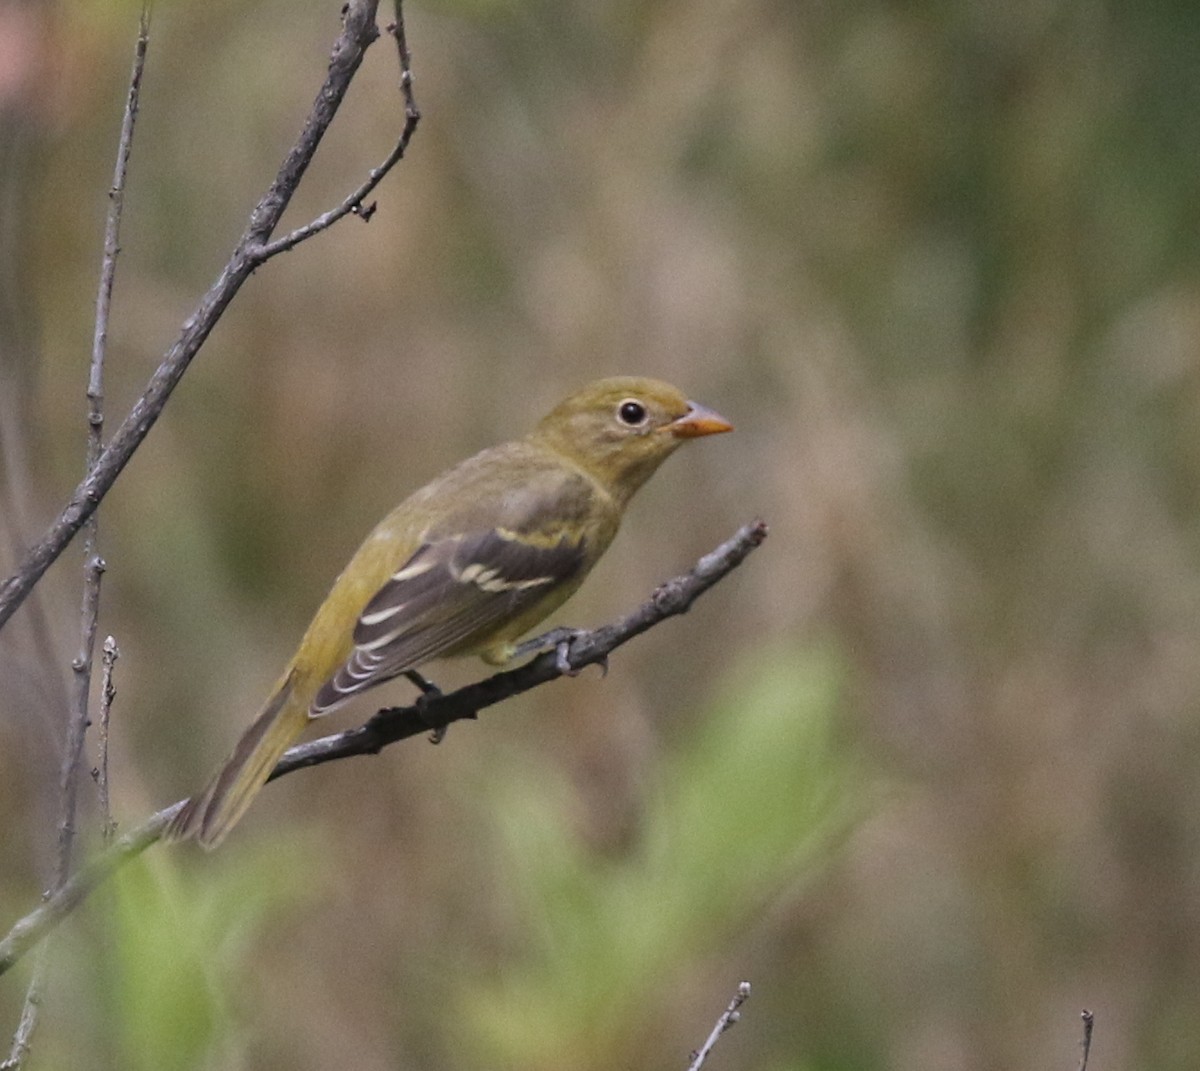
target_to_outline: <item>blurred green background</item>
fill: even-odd
[[[637,500],[620,539],[563,619],[586,626],[615,616],[757,514],[772,524],[768,543],[699,605],[618,653],[609,675],[556,683],[455,729],[439,749],[417,742],[280,781],[217,855],[158,848],[90,901],[63,932],[31,1067],[681,1069],[743,977],[756,991],[708,1067],[768,1071],[936,1071],[1076,1066],[1082,1007],[1098,1014],[1092,1069],[1196,1067],[1200,1039],[1200,240],[1200,7],[1167,3],[799,3],[794,0],[432,0],[407,13],[423,122],[407,159],[381,186],[369,226],[353,219],[260,270],[239,295],[100,514],[107,572],[101,627],[121,644],[112,756],[116,815],[126,826],[198,786],[255,710],[336,571],[374,521],[406,492],[470,451],[519,432],[568,389],[601,373],[636,372],[668,378],[733,419],[738,432],[681,453]],[[0,563],[11,567],[13,532],[40,533],[82,473],[85,379],[103,222],[137,14],[136,4],[0,0],[0,445],[9,482]],[[337,28],[338,3],[159,3],[130,178],[108,366],[108,414],[119,420],[223,262],[309,108]],[[48,868],[63,682],[76,641],[80,549],[72,548],[0,636],[0,928],[34,903]],[[339,201],[388,150],[401,124],[393,47],[375,45],[286,222],[296,224]],[[0,1047],[16,1024],[29,966],[0,979]],[[434,674],[451,684],[477,672],[464,664]]]

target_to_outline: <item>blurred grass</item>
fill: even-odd
[[[462,984],[464,1066],[528,1068],[640,1066],[676,1066],[687,1053],[651,1052],[656,1010],[666,993],[684,981],[695,963],[720,957],[786,889],[793,895],[821,872],[835,836],[862,805],[851,800],[859,781],[833,742],[839,672],[829,655],[782,649],[758,654],[722,687],[722,695],[694,723],[693,736],[660,762],[658,783],[643,806],[638,833],[618,859],[598,856],[570,825],[570,790],[554,783],[553,773],[506,766],[496,773],[497,826],[504,840],[501,884],[516,891],[517,933],[509,937],[514,950],[501,975],[489,984],[474,976]]]
[[[248,1018],[257,998],[239,985],[270,917],[294,912],[321,892],[296,838],[287,843],[261,847],[253,856],[240,855],[235,865],[196,881],[198,871],[181,869],[176,859],[163,852],[150,852],[125,867],[93,897],[95,909],[56,938],[51,984],[34,1044],[34,1066],[71,1066],[86,1049],[92,1066],[123,1066],[135,1069],[221,1067],[239,1063]]]
[[[253,942],[267,916],[291,910],[320,893],[304,853],[295,842],[239,859],[239,866],[224,869],[215,881],[196,880],[194,871],[185,879],[165,854],[152,853],[119,873],[114,886],[108,932],[102,938],[109,955],[102,957],[98,987],[107,998],[114,1030],[112,1064],[138,1069],[221,1066],[236,1052],[240,1014],[234,1014],[238,975],[253,956]]]

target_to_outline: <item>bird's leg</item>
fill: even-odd
[[[517,646],[513,653],[513,659],[529,654],[554,649],[556,667],[561,674],[572,677],[578,676],[583,669],[571,666],[569,659],[570,646],[573,640],[584,634],[586,630],[560,626],[523,642]],[[607,657],[597,661],[603,677],[607,675],[608,667]]]
[[[428,702],[439,697],[443,694],[439,687],[415,670],[408,670],[403,675],[421,691],[416,704],[417,712],[423,716],[425,708]],[[439,744],[444,739],[448,730],[448,725],[432,725],[429,739],[432,744]]]

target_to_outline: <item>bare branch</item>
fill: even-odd
[[[62,755],[59,784],[60,802],[57,856],[53,888],[59,888],[69,875],[74,838],[79,777],[87,728],[89,724],[89,699],[102,576],[107,566],[95,551],[96,540],[95,517],[89,519],[85,536],[84,588],[81,609],[81,627],[80,650],[72,664],[75,685],[65,748]]]
[[[110,309],[117,261],[120,252],[119,241],[127,171],[140,101],[140,92],[148,43],[150,12],[147,0],[142,7],[131,75],[120,135],[112,185],[109,192],[109,208],[106,218],[104,249],[97,300],[92,355],[87,393],[89,404],[89,439],[86,471],[91,471],[101,452],[103,423],[103,369],[106,351]]]
[[[283,756],[272,775],[274,779],[296,770],[355,755],[376,754],[387,745],[475,715],[482,709],[563,676],[555,652],[548,652],[513,670],[503,672],[448,694],[424,697],[412,706],[382,709],[362,726],[294,747]],[[574,636],[566,659],[571,670],[606,662],[608,655],[626,642],[672,616],[685,613],[699,596],[723,579],[766,539],[768,528],[763,521],[744,525],[735,535],[698,561],[693,569],[661,585],[641,607],[612,624]],[[0,943],[0,974],[4,973],[45,936],[113,872],[157,841],[186,801],[180,801],[156,813],[82,866],[65,886],[12,926]]]
[[[699,1071],[721,1036],[740,1019],[740,1007],[750,995],[752,985],[747,981],[742,981],[739,985],[737,991],[724,1012],[718,1019],[716,1025],[701,1049],[693,1053],[687,1071]]]
[[[351,0],[345,5],[341,32],[334,43],[326,76],[297,141],[286,156],[273,183],[251,213],[246,230],[214,283],[182,326],[180,336],[167,352],[142,393],[62,512],[39,541],[26,553],[16,572],[0,586],[0,628],[5,623],[103,499],[162,412],[164,406],[205,340],[246,279],[282,247],[267,244],[342,102],[368,48],[380,35],[375,21],[378,0]],[[319,232],[314,229],[297,240]]]
[[[52,893],[60,890],[70,877],[79,785],[86,734],[89,723],[89,700],[104,562],[98,553],[98,522],[94,513],[85,520],[84,574],[80,624],[80,652],[72,663],[75,685],[60,764],[58,838]],[[103,377],[111,301],[119,249],[119,237],[127,170],[137,116],[149,34],[149,1],[144,0],[141,12],[106,219],[104,247],[97,298],[92,351],[87,384],[87,440],[84,471],[90,473],[101,453],[104,416]],[[20,1067],[29,1051],[45,990],[49,952],[42,948],[26,994],[25,1002],[5,1068],[12,1071]]]
[[[113,678],[115,664],[121,653],[114,637],[110,635],[105,639],[102,658],[102,677],[100,701],[99,756],[97,765],[93,772],[98,787],[102,826],[103,841],[106,846],[111,843],[116,831],[116,823],[112,818],[109,788],[108,766],[111,707],[116,695],[116,690]]]
[[[396,145],[380,165],[368,172],[367,179],[338,206],[282,237],[261,247],[259,252],[264,259],[293,248],[301,242],[326,229],[348,214],[358,215],[364,222],[369,221],[375,210],[374,203],[368,206],[362,203],[392,168],[403,158],[421,117],[414,98],[410,54],[407,47],[400,0],[396,0],[396,22],[388,28],[397,41],[400,61],[400,84],[405,106],[405,123]]]
[[[1081,1018],[1083,1025],[1083,1035],[1081,1043],[1081,1056],[1078,1071],[1087,1071],[1094,1025],[1094,1013],[1089,1010],[1085,1009],[1081,1013]]]
[[[0,1071],[18,1071],[30,1051],[32,1036],[37,1024],[48,968],[48,961],[50,944],[46,943],[39,948],[17,1028],[14,1034],[8,1058],[0,1063]]]
[[[97,298],[92,352],[87,386],[88,426],[85,475],[93,470],[101,454],[104,419],[103,377],[106,354],[109,317],[116,268],[127,171],[138,110],[148,42],[150,10],[144,2],[141,13],[106,218],[104,248]],[[86,520],[84,590],[81,612],[81,650],[72,665],[76,684],[60,779],[61,802],[57,866],[54,887],[59,888],[70,872],[79,777],[85,737],[89,721],[89,700],[99,607],[101,580],[106,565],[99,555],[97,521],[93,512]]]

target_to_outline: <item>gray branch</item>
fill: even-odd
[[[1090,1054],[1095,1018],[1094,1013],[1087,1009],[1081,1011],[1081,1018],[1083,1026],[1083,1034],[1081,1042],[1081,1054],[1078,1071],[1087,1071]]]
[[[70,877],[77,811],[77,799],[89,713],[89,700],[104,562],[99,555],[98,521],[94,512],[85,522],[83,590],[80,623],[80,651],[72,664],[75,686],[60,765],[58,839],[51,893],[60,891]],[[101,453],[104,418],[103,379],[112,293],[116,273],[126,177],[137,115],[149,36],[149,0],[143,0],[106,219],[104,247],[97,296],[92,353],[86,390],[87,408],[87,433],[84,475],[94,467]],[[48,974],[48,953],[43,945],[26,994],[25,1003],[3,1071],[18,1071],[28,1053],[44,996]]]
[[[724,1033],[740,1020],[740,1007],[750,995],[751,987],[749,981],[742,981],[729,1004],[717,1022],[702,1048],[693,1053],[687,1071],[699,1071],[719,1039]]]
[[[115,665],[121,653],[114,637],[110,635],[105,640],[102,657],[102,673],[100,699],[99,756],[93,774],[98,790],[104,844],[110,844],[115,835],[117,826],[112,817],[109,788],[109,740],[112,704],[116,696],[116,689],[114,681]]]

